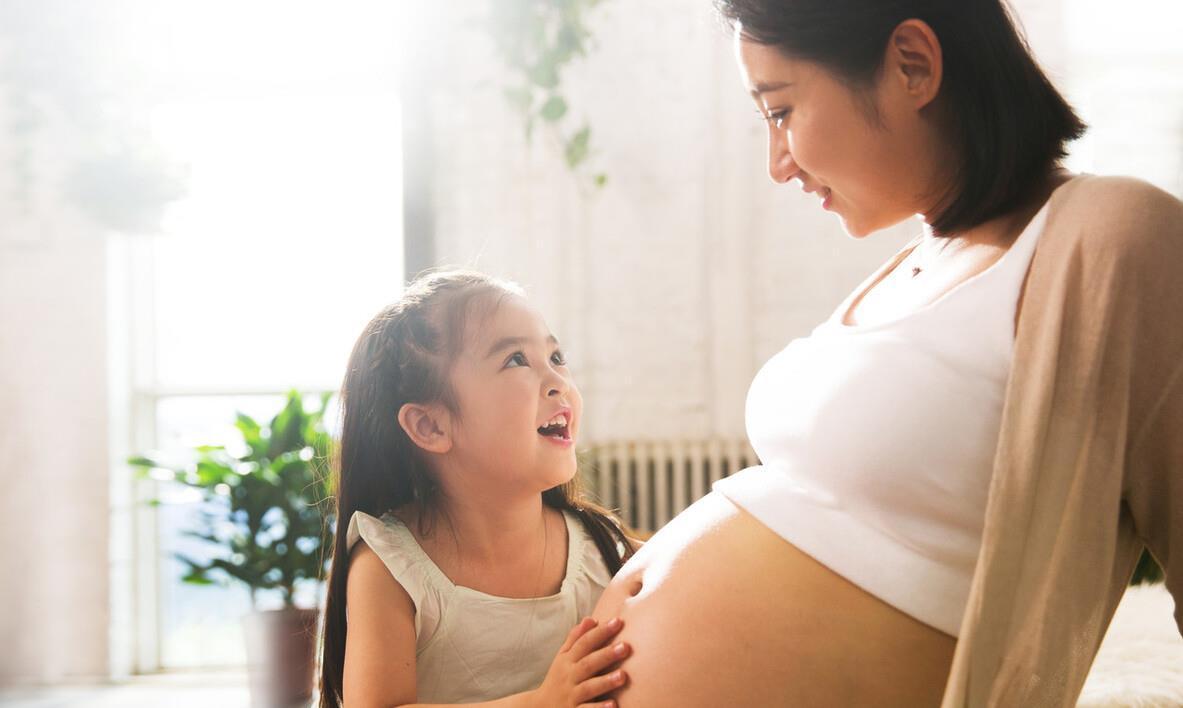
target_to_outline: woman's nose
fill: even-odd
[[[768,168],[770,177],[774,182],[782,184],[787,182],[797,175],[800,170],[790,151],[787,131],[770,126],[769,137],[769,163]]]

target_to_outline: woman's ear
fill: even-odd
[[[438,405],[424,405],[413,403],[403,404],[398,413],[398,423],[414,444],[425,451],[440,454],[448,452],[452,448],[451,418],[443,407]]]
[[[900,23],[889,38],[885,60],[885,73],[888,78],[894,80],[916,110],[930,104],[939,93],[943,74],[943,58],[940,42],[935,33],[928,24],[918,19],[909,19]]]

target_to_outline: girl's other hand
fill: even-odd
[[[624,643],[610,643],[624,625],[618,617],[600,625],[593,618],[584,618],[570,632],[555,658],[541,686],[533,692],[534,704],[540,708],[615,708],[616,704],[612,699],[596,702],[596,698],[624,685],[628,676],[619,668],[608,673],[603,673],[626,658],[631,653],[631,647]]]

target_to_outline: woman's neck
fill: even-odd
[[[1058,186],[1071,179],[1073,175],[1059,166],[1054,166],[1019,205],[1007,212],[950,237],[936,236],[929,228],[925,228],[925,239],[950,238],[957,243],[957,247],[985,245],[1007,248],[1036,214]]]

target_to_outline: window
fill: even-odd
[[[1063,22],[1065,81],[1061,82],[1070,101],[1090,126],[1090,130],[1073,148],[1070,169],[1099,174],[1122,174],[1140,177],[1177,196],[1183,196],[1183,45],[1177,39],[1183,24],[1183,5],[1152,0],[1130,0],[1116,9],[1112,3],[1095,0],[1073,0],[1063,5]]]
[[[167,208],[159,237],[127,239],[111,258],[126,284],[123,302],[129,334],[130,447],[166,452],[234,440],[234,411],[267,419],[292,387],[311,394],[338,388],[352,344],[369,318],[398,295],[403,281],[401,134],[394,2],[348,3],[331,9],[280,2],[203,4],[174,2],[150,12],[159,24],[146,33],[139,57],[161,64],[151,96],[151,130],[163,155],[185,168],[187,195]],[[207,558],[211,549],[183,534],[200,505],[184,487],[145,482],[165,504],[134,512],[132,579],[113,573],[113,641],[115,674],[163,669],[239,665],[245,660],[239,621],[250,609],[246,588],[185,585],[176,552]],[[278,597],[261,594],[260,609],[278,606]],[[305,601],[315,602],[315,588],[303,588]]]

